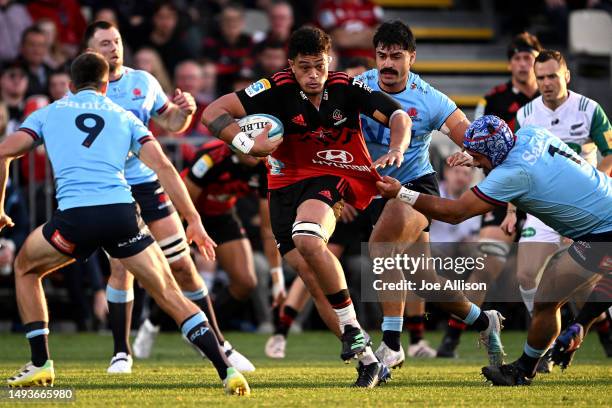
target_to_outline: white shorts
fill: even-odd
[[[552,243],[560,245],[562,238],[560,234],[537,218],[527,213],[526,219],[523,225],[519,242],[541,242]]]

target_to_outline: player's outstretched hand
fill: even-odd
[[[9,216],[2,212],[1,214],[0,212],[0,230],[8,226],[9,227],[13,227],[14,225],[13,221],[12,220]]]
[[[394,165],[399,168],[403,161],[403,154],[397,150],[393,150],[380,157],[372,164],[372,168],[385,168],[387,165],[392,166]]]
[[[176,88],[172,101],[172,102],[178,106],[180,110],[184,112],[187,116],[193,114],[196,110],[196,105],[195,100],[191,94],[187,92],[182,92],[181,88]]]
[[[278,148],[283,139],[281,137],[272,141],[269,139],[268,134],[272,127],[270,124],[267,124],[263,130],[259,135],[255,137],[254,142],[255,142],[249,153],[250,155],[258,157],[263,157],[267,156]]]
[[[384,176],[381,181],[377,181],[376,184],[377,187],[383,197],[389,199],[395,198],[399,192],[402,186],[400,182],[396,179],[388,176]]]
[[[468,153],[463,151],[461,152],[457,152],[448,157],[446,161],[449,166],[452,167],[460,166],[473,167],[474,165],[472,156]]]
[[[514,212],[508,212],[500,225],[500,227],[505,234],[507,235],[511,235],[515,232],[517,220],[516,211],[512,211]]]
[[[189,244],[193,242],[197,245],[199,251],[206,260],[215,260],[215,249],[217,245],[209,236],[200,221],[197,223],[191,223],[187,225],[186,232],[186,237]]]

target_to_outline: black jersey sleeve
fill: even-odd
[[[277,116],[283,102],[282,92],[289,86],[297,83],[291,71],[287,69],[278,72],[270,77],[263,78],[253,83],[246,88],[236,92],[236,93],[244,108],[247,115],[263,113]]]
[[[382,92],[373,90],[365,83],[355,78],[349,78],[348,90],[349,98],[361,113],[375,120],[385,126],[389,127],[389,120],[393,112],[397,110],[402,110],[401,104],[388,95]]]

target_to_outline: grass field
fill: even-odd
[[[478,407],[501,406],[528,406],[587,407],[612,405],[612,359],[605,358],[595,335],[588,336],[573,366],[562,374],[557,368],[553,374],[538,377],[534,386],[518,388],[493,388],[484,383],[478,373],[485,362],[485,352],[475,346],[475,333],[467,333],[459,349],[460,358],[455,360],[408,360],[402,369],[394,371],[392,381],[373,390],[356,390],[347,387],[357,376],[353,366],[344,365],[339,359],[339,344],[329,333],[312,332],[290,337],[286,360],[274,361],[264,357],[263,347],[267,337],[262,335],[231,333],[228,337],[237,348],[252,359],[258,370],[247,377],[253,390],[250,398],[226,397],[210,363],[201,361],[178,335],[164,334],[159,337],[151,360],[135,362],[133,374],[126,376],[108,376],[106,371],[112,339],[108,336],[51,334],[50,346],[56,369],[56,386],[75,388],[77,405],[82,406],[207,406],[331,406],[335,407],[390,406],[465,406]],[[30,358],[26,338],[18,335],[0,335],[0,375],[4,380]],[[503,337],[510,360],[520,355],[525,333],[505,332]],[[438,343],[440,334],[428,332],[428,339],[434,344]],[[378,345],[379,334],[375,333],[374,337]]]

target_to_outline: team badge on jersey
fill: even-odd
[[[268,80],[264,78],[257,81],[248,86],[245,90],[245,93],[250,97],[252,97],[262,92],[271,88],[271,84]]]

